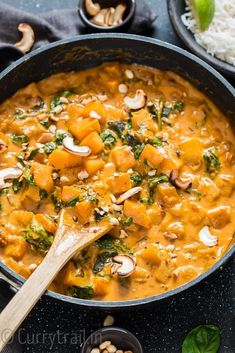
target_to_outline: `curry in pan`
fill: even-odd
[[[61,73],[23,88],[0,106],[0,204],[1,208],[0,241],[0,259],[16,272],[27,278],[41,262],[51,245],[56,231],[59,212],[64,207],[68,211],[72,222],[77,222],[83,225],[93,220],[98,222],[108,215],[113,226],[112,231],[70,261],[59,274],[49,289],[78,298],[105,300],[128,300],[159,294],[185,284],[204,272],[220,259],[232,243],[235,230],[235,148],[235,140],[230,122],[207,97],[174,73],[159,71],[144,67],[107,63],[99,67],[80,72]]]

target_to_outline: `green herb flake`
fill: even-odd
[[[217,353],[219,349],[220,343],[220,334],[219,329],[217,326],[213,325],[200,325],[189,332],[185,338],[182,345],[182,353]]]
[[[31,185],[35,185],[35,183],[33,179],[33,177],[30,171],[30,168],[32,168],[28,165],[26,165],[23,171],[23,174],[22,175],[27,184],[33,186]]]

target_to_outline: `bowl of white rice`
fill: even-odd
[[[226,76],[235,78],[235,0],[215,0],[215,12],[212,21],[209,26],[205,31],[201,31],[194,16],[189,0],[168,0],[168,11],[173,27],[178,35],[188,48],[198,56],[206,61]]]

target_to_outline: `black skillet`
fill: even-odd
[[[176,72],[192,83],[200,90],[207,94],[233,122],[235,115],[235,90],[220,74],[207,64],[193,55],[173,45],[145,37],[121,34],[96,34],[77,37],[57,42],[46,46],[42,49],[36,50],[17,61],[0,74],[0,102],[11,96],[19,89],[32,82],[40,80],[51,75],[62,71],[81,70],[99,65],[105,61],[117,61],[145,65],[163,70],[171,70]],[[76,299],[49,291],[45,295],[63,302],[93,309],[114,310],[141,307],[154,302],[159,303],[172,298],[181,292],[197,284],[219,269],[234,253],[235,247],[234,245],[213,267],[192,281],[180,287],[162,294],[136,300],[114,302]],[[24,279],[0,262],[0,270],[15,287],[21,285]]]

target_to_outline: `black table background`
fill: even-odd
[[[140,339],[145,353],[174,353],[181,352],[182,341],[188,331],[200,324],[212,323],[218,325],[221,330],[222,342],[219,353],[233,353],[235,349],[235,335],[234,331],[235,323],[235,273],[234,269],[235,259],[233,258],[206,281],[172,299],[168,302],[160,305],[156,305],[141,310],[137,309],[129,312],[114,313],[115,324],[131,331]],[[71,307],[44,297],[39,302],[35,308],[23,324],[19,335],[22,345],[17,352],[44,353],[50,352],[59,353],[71,353],[80,352],[80,344],[92,331],[101,327],[106,314],[101,312],[89,311],[75,307]],[[158,18],[153,25],[153,29],[145,34],[183,47],[182,43],[176,36],[170,24],[166,7],[166,0],[147,0],[151,5],[158,10]],[[7,4],[15,6],[19,9],[34,13],[42,12],[53,9],[74,8],[77,4],[77,0],[3,0]],[[0,307],[3,307],[10,298],[12,293],[6,283],[0,282]],[[15,348],[12,352],[17,353]]]

